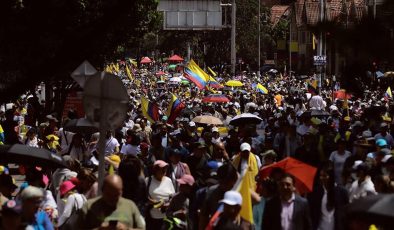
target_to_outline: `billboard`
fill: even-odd
[[[161,0],[158,5],[157,11],[163,11],[163,29],[168,30],[219,30],[223,28],[222,21],[222,9],[221,2],[216,0]]]

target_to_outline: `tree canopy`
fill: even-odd
[[[0,66],[1,86],[0,97],[3,101],[20,93],[39,82],[51,79],[67,79],[69,75],[83,60],[87,59],[95,66],[100,69],[105,61],[116,58],[116,51],[119,46],[130,46],[134,38],[142,37],[149,29],[157,26],[156,0],[37,0],[1,0],[0,5]]]

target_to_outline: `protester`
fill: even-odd
[[[122,196],[123,184],[122,179],[116,175],[110,175],[105,178],[102,190],[102,196],[99,196],[93,199],[88,200],[84,206],[78,213],[78,217],[76,226],[79,229],[112,228],[119,229],[125,229],[129,228],[140,229],[145,229],[145,223],[137,207],[133,201],[120,197]]]
[[[165,211],[168,206],[171,199],[175,192],[175,189],[172,182],[170,178],[165,175],[168,168],[168,164],[161,160],[157,160],[153,166],[152,176],[145,179],[147,185],[148,197],[148,206],[145,211],[146,212],[145,217],[147,221],[147,229],[150,230],[150,229],[154,230],[162,227],[165,215]]]
[[[39,210],[40,206],[44,199],[44,192],[40,188],[32,186],[27,186],[21,193],[19,198],[22,202],[22,214],[21,212],[22,220],[22,225],[28,228],[38,229],[53,230],[54,228],[46,212]]]
[[[227,191],[224,195],[224,199],[220,200],[220,203],[224,204],[223,211],[220,215],[218,223],[215,225],[213,229],[218,230],[233,230],[237,229],[242,230],[252,229],[252,225],[245,220],[241,218],[238,217],[239,212],[241,211],[242,201],[242,195],[235,191]]]
[[[284,174],[280,180],[279,185],[279,196],[274,197],[266,203],[264,215],[262,225],[262,229],[281,229],[288,230],[292,229],[301,230],[305,230],[312,229],[312,224],[307,200],[295,194],[295,181],[294,177],[288,174]]]

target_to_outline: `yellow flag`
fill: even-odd
[[[108,174],[110,175],[114,175],[115,173],[115,171],[113,165],[109,165]]]
[[[127,64],[126,66],[126,74],[130,81],[133,81],[133,77],[134,79],[133,74]]]
[[[209,81],[210,77],[207,73],[202,70],[194,61],[195,60],[190,60],[190,61],[187,67],[202,78],[206,80],[207,81]]]
[[[213,77],[216,77],[217,75],[209,66],[208,69],[209,73],[210,72]]]
[[[242,208],[241,206],[240,216],[247,221],[253,224],[253,213],[252,206],[251,193],[250,188],[253,186],[250,186],[250,181],[249,177],[250,177],[252,173],[250,172],[246,172],[243,178],[239,188],[238,190],[242,197]]]

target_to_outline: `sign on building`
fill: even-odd
[[[190,1],[182,0],[161,0],[158,5],[157,11],[163,11],[163,29],[168,30],[219,30],[223,28],[222,21],[222,9],[220,1],[214,0],[188,0]]]
[[[326,63],[326,56],[324,55],[322,56],[315,56],[313,57],[314,61],[314,65],[319,66],[325,65]]]

